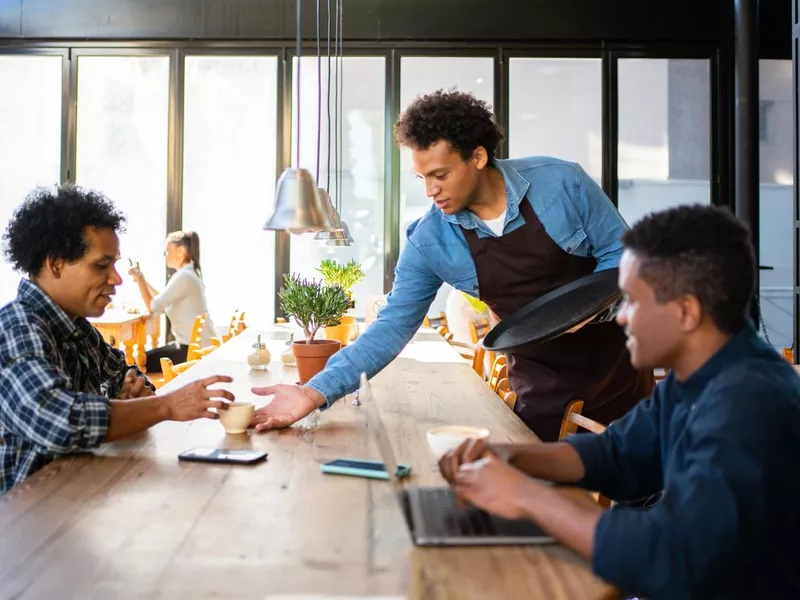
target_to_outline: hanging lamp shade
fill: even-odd
[[[314,236],[314,240],[323,242],[329,240],[336,239],[336,232],[342,233],[343,228],[339,213],[331,201],[328,193],[323,188],[319,188],[319,193],[327,202],[326,208],[329,210],[329,215],[335,226],[331,228],[327,228],[316,232]]]
[[[334,237],[326,240],[324,245],[331,246],[337,246],[341,247],[345,246],[349,246],[355,241],[350,233],[349,228],[346,222],[342,221],[342,230],[333,232]]]
[[[331,239],[333,232],[342,230],[342,226],[339,214],[332,202],[328,193],[324,188],[318,188],[318,191],[327,216],[334,225],[315,232],[314,240],[327,239]]]
[[[299,233],[329,229],[336,226],[323,202],[313,177],[306,169],[298,168],[288,168],[282,174],[277,184],[274,211],[264,226],[264,230],[288,230],[294,233]]]

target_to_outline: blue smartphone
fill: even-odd
[[[383,462],[363,459],[341,458],[320,465],[323,473],[346,475],[378,479],[389,480],[388,473]],[[396,467],[396,476],[400,478],[408,476],[411,472],[411,467],[407,465],[401,464]]]

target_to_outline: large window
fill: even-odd
[[[352,57],[344,57],[340,75],[342,79],[340,165],[341,213],[355,241],[348,247],[331,247],[313,239],[313,234],[291,235],[291,270],[309,278],[320,278],[317,268],[323,259],[330,258],[343,263],[353,258],[361,263],[366,276],[353,290],[357,316],[364,317],[367,295],[383,294],[384,204],[384,171],[385,59],[381,57]],[[329,179],[331,199],[336,203],[336,151],[333,137],[336,124],[334,91],[336,75],[335,64],[331,64],[331,172],[328,178],[328,122],[326,94],[328,73],[326,60],[321,60],[321,72],[317,68],[317,57],[302,58],[300,104],[300,166],[317,175],[317,138],[320,144],[319,187],[327,188]],[[293,144],[298,142],[295,134],[298,102],[293,102]],[[321,102],[318,103],[318,73],[322,84]]]
[[[477,98],[493,105],[494,83],[494,60],[490,57],[403,57],[401,61],[401,110],[403,110],[418,96],[430,93],[440,89],[454,89],[474,94]],[[413,171],[410,151],[404,147],[401,151],[400,194],[401,201],[400,224],[400,243],[401,251],[405,244],[405,231],[409,224],[424,215],[431,208],[431,201],[426,197],[424,183],[417,179]],[[452,288],[448,285],[443,285],[430,309],[431,314],[445,310],[446,299]]]
[[[555,157],[579,163],[588,174],[600,182],[602,175],[602,63],[600,59],[564,58],[511,58],[509,66],[509,157],[514,158],[538,155]]]
[[[618,143],[619,165],[618,171],[619,179],[618,205],[622,216],[631,224],[648,213],[681,204],[710,203],[710,69],[708,60],[694,59],[621,59],[619,63],[619,138]]]
[[[197,231],[201,241],[201,260],[209,310],[220,332],[226,326],[234,310],[245,310],[250,324],[268,324],[273,320],[275,252],[275,233],[261,230],[273,206],[276,177],[277,83],[277,58],[268,56],[188,56],[185,60],[183,211],[183,229]]]
[[[773,269],[760,271],[760,303],[762,315],[762,330],[766,327],[766,334],[772,344],[778,349],[792,346],[793,330],[793,275],[795,267],[793,243],[794,229],[792,144],[793,128],[793,105],[792,62],[788,60],[761,60],[760,65],[760,104],[761,108],[760,155],[760,263]]]
[[[166,214],[168,158],[169,56],[78,56],[77,121],[77,160],[76,181],[80,186],[104,192],[127,216],[127,232],[121,236],[121,254],[120,269],[124,282],[117,292],[116,304],[141,303],[138,288],[127,275],[128,258],[138,263],[150,282],[160,291],[165,280],[164,243],[166,233]]]
[[[31,189],[38,186],[52,186],[59,183],[61,160],[62,57],[56,56],[0,55],[0,148],[0,225],[4,229],[14,209]],[[0,306],[14,298],[19,277],[4,260],[0,259]]]

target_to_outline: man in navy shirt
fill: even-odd
[[[559,443],[491,447],[473,440],[443,457],[440,469],[462,499],[506,518],[532,518],[557,539],[590,561],[596,574],[627,592],[654,598],[800,598],[800,516],[800,480],[791,466],[800,454],[800,378],[783,359],[759,338],[747,316],[755,282],[755,265],[748,231],[728,213],[711,207],[692,206],[677,208],[648,216],[623,235],[624,250],[619,279],[625,300],[617,319],[625,331],[632,362],[636,368],[666,367],[671,372],[650,397],[612,425],[602,435],[580,434]],[[579,504],[533,478],[580,486],[623,502],[663,492],[660,502],[646,509],[617,505],[609,510]]]

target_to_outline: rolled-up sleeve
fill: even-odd
[[[666,484],[661,502],[647,510],[618,507],[603,513],[595,532],[593,566],[597,575],[629,592],[654,598],[713,597],[723,582],[725,570],[747,562],[765,546],[768,497],[780,497],[792,458],[783,455],[781,439],[795,434],[780,431],[781,423],[788,421],[778,408],[781,400],[740,387],[720,391],[720,399],[696,410],[683,435],[688,447],[683,466]]]
[[[22,328],[14,328],[3,333],[0,343],[4,350],[3,367],[0,371],[0,422],[4,428],[38,446],[45,452],[57,454],[78,451],[97,447],[106,437],[110,419],[110,401],[102,396],[73,391],[70,377],[48,359],[47,341],[39,332],[26,331]]]
[[[421,250],[410,239],[399,257],[393,288],[375,322],[354,342],[332,356],[324,370],[312,378],[307,385],[319,391],[327,399],[327,406],[358,387],[360,375],[363,371],[371,378],[380,371],[400,353],[418,329],[443,282],[431,270]]]

